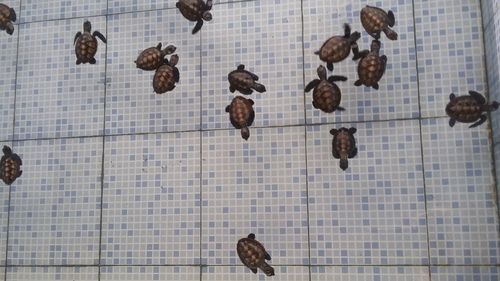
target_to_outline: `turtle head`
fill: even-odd
[[[275,269],[266,263],[263,263],[261,268],[266,275],[269,276],[273,276],[275,275],[274,270]]]
[[[254,233],[250,233],[247,238],[254,240],[255,238],[255,234]]]
[[[344,36],[345,38],[349,38],[351,35],[351,28],[349,24],[348,23],[344,23]]]
[[[202,18],[207,21],[211,21],[212,19],[212,13],[211,15],[210,11],[206,11],[202,14]]]
[[[87,20],[87,21],[84,22],[83,27],[84,31],[86,32],[90,32],[92,27],[91,24],[91,22]]]
[[[326,69],[323,65],[319,65],[317,69],[317,73],[320,79],[322,80],[326,80],[327,78],[327,73]]]
[[[380,50],[381,46],[381,42],[378,40],[373,40],[371,44],[371,51],[374,52],[378,53]]]
[[[349,36],[349,39],[351,43],[352,44],[357,42],[357,40],[359,40],[361,36],[360,32],[356,32],[358,31],[354,32]]]
[[[170,57],[169,64],[169,65],[173,66],[177,65],[177,64],[179,60],[179,56],[177,55],[173,55]]]
[[[169,45],[161,52],[165,55],[173,54],[176,50],[176,47],[173,45]]]
[[[6,155],[11,155],[12,153],[12,151],[10,147],[6,146],[4,146],[2,150],[5,156]]]
[[[250,136],[250,132],[248,128],[249,127],[245,127],[241,129],[241,135],[243,139],[248,140],[248,139]]]

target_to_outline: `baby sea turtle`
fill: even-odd
[[[14,27],[13,22],[15,22],[17,18],[16,14],[14,9],[7,6],[8,5],[2,4],[0,2],[0,30],[6,30],[6,32],[10,35],[12,35],[14,31]]]
[[[349,56],[352,46],[356,45],[357,40],[361,37],[360,33],[358,32],[351,33],[350,25],[346,23],[344,26],[344,36],[334,36],[328,39],[322,46],[319,50],[314,53],[319,56],[320,60],[321,60],[327,63],[327,68],[331,71],[333,71],[333,63],[342,61]]]
[[[162,94],[166,92],[171,91],[176,87],[175,83],[179,82],[180,78],[179,70],[176,66],[179,60],[178,55],[171,55],[170,61],[166,60],[166,63],[161,66],[157,69],[153,79],[153,85],[154,91],[158,94]]]
[[[250,233],[247,238],[243,238],[238,241],[237,246],[237,252],[243,264],[249,268],[253,273],[257,274],[257,269],[259,268],[268,276],[274,276],[274,268],[267,264],[266,260],[269,261],[271,260],[271,256],[266,251],[263,245],[259,242],[255,240],[255,234]]]
[[[192,35],[193,34],[197,33],[201,28],[203,24],[203,20],[210,21],[212,20],[212,14],[209,12],[212,8],[212,0],[207,0],[206,4],[203,0],[179,0],[176,4],[176,6],[184,17],[190,21],[197,22],[197,23],[192,31]]]
[[[161,50],[162,46],[162,43],[159,43],[156,47],[152,47],[148,48],[141,52],[141,53],[135,61],[137,69],[138,68],[149,71],[151,70],[155,70],[163,64],[167,62],[165,60],[165,56],[174,53],[176,49],[176,47],[172,45],[167,46],[164,50]]]
[[[382,77],[386,69],[387,62],[387,58],[385,55],[379,56],[381,45],[380,41],[374,39],[371,44],[371,51],[366,50],[359,52],[356,50],[359,54],[360,59],[358,66],[358,73],[359,79],[353,85],[359,86],[364,85],[376,89],[380,88],[378,83]]]
[[[17,178],[21,176],[22,172],[20,169],[22,162],[21,158],[16,154],[12,152],[11,148],[5,145],[2,150],[4,154],[0,161],[0,177],[7,185],[11,185]]]
[[[105,37],[98,31],[94,31],[91,35],[91,24],[89,21],[85,21],[83,25],[84,32],[78,32],[75,36],[74,41],[76,58],[77,56],[76,64],[86,63],[95,64],[96,62],[94,57],[97,51],[98,46],[97,41],[95,37],[97,37],[105,43],[107,42]]]
[[[456,121],[464,123],[471,123],[476,122],[468,128],[473,128],[478,126],[482,124],[486,121],[487,117],[486,112],[493,111],[497,110],[499,106],[498,102],[494,101],[490,104],[486,104],[486,100],[480,93],[473,91],[469,91],[469,95],[467,95],[456,97],[453,93],[449,95],[450,101],[446,107],[446,112],[450,119],[449,124],[451,128],[455,125]]]
[[[237,69],[233,71],[228,74],[228,80],[230,84],[230,92],[233,93],[237,90],[243,94],[248,95],[252,94],[253,89],[261,93],[265,92],[266,90],[265,86],[256,82],[256,81],[260,80],[258,76],[250,72],[245,70],[245,66],[241,64]]]
[[[395,26],[395,17],[392,11],[385,12],[385,11],[377,7],[369,6],[365,6],[361,11],[360,16],[362,24],[365,29],[370,35],[376,39],[380,39],[380,33],[383,31],[390,40],[397,40],[398,34],[389,27]]]
[[[232,101],[230,105],[227,106],[225,110],[230,116],[230,120],[233,126],[237,129],[241,129],[241,135],[243,139],[248,140],[250,133],[248,127],[252,125],[253,121],[254,121],[255,115],[253,108],[254,103],[253,100],[244,98],[240,96],[236,96]]]
[[[348,129],[343,127],[339,129],[334,129],[330,130],[330,134],[334,136],[332,143],[332,154],[335,159],[340,159],[340,168],[345,171],[348,167],[348,158],[354,158],[357,154],[357,149],[355,140],[354,135],[358,129],[352,128]]]
[[[317,69],[317,73],[320,79],[316,79],[312,81],[306,86],[305,91],[308,92],[314,88],[313,95],[313,101],[312,103],[314,107],[328,113],[338,110],[342,111],[346,109],[339,106],[341,99],[341,92],[338,86],[333,82],[340,81],[346,81],[348,77],[340,76],[330,76],[327,80],[327,74],[326,70],[324,66],[320,65]]]

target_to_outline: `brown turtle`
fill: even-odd
[[[13,22],[17,21],[17,17],[14,9],[7,6],[7,5],[0,3],[0,30],[6,30],[6,32],[10,35],[12,35],[14,31],[14,27]]]
[[[474,123],[468,128],[473,128],[479,126],[485,122],[487,118],[486,112],[494,111],[498,109],[500,103],[494,101],[490,104],[486,104],[486,100],[480,93],[473,91],[469,91],[469,95],[467,95],[456,97],[453,93],[449,95],[450,101],[446,107],[446,112],[450,119],[449,123],[450,127],[453,127],[457,121],[464,123]]]
[[[20,169],[22,162],[21,158],[16,154],[12,152],[11,148],[5,145],[2,150],[4,154],[0,161],[0,177],[7,185],[11,185],[17,178],[21,176],[22,172]]]
[[[271,256],[267,252],[262,244],[255,239],[255,234],[250,233],[247,238],[243,238],[238,241],[237,246],[237,252],[239,257],[243,264],[249,268],[252,272],[256,274],[259,267],[267,276],[274,276],[274,268],[267,264],[266,260],[269,261],[271,260]]]
[[[192,34],[197,33],[201,28],[204,22],[203,20],[210,21],[212,20],[212,16],[210,12],[212,8],[212,0],[207,0],[206,4],[203,0],[179,0],[176,4],[176,6],[184,17],[190,21],[197,22],[193,30],[192,29]]]
[[[107,43],[106,38],[98,31],[94,31],[91,35],[91,24],[89,21],[85,21],[83,25],[84,32],[78,32],[75,36],[74,41],[76,58],[77,56],[76,64],[86,63],[95,64],[96,62],[94,57],[97,51],[98,46],[97,41],[95,37],[98,37],[102,42]]]
[[[349,56],[352,48],[360,37],[361,36],[359,32],[355,32],[351,33],[351,29],[349,24],[345,23],[344,26],[344,36],[334,36],[328,39],[322,46],[319,50],[314,53],[319,56],[320,60],[321,60],[327,63],[327,68],[331,71],[333,71],[333,63],[342,61]]]
[[[324,66],[320,65],[317,69],[317,73],[320,79],[316,79],[312,81],[306,86],[305,91],[308,92],[314,88],[313,95],[313,101],[312,103],[314,107],[323,111],[327,113],[331,113],[335,111],[335,110],[344,111],[345,109],[339,106],[341,99],[341,92],[338,86],[333,82],[340,81],[346,81],[348,77],[342,76],[331,76],[327,78],[327,72]]]
[[[164,50],[161,50],[162,46],[162,43],[159,43],[156,47],[152,47],[148,48],[141,52],[141,53],[138,57],[135,62],[137,68],[148,71],[155,70],[163,64],[166,63],[165,56],[174,53],[176,49],[176,47],[172,45],[167,46]]]
[[[354,158],[357,154],[357,149],[355,140],[354,135],[358,129],[352,128],[348,129],[343,127],[339,129],[334,129],[330,130],[330,134],[334,136],[332,143],[332,154],[335,159],[340,159],[340,168],[345,171],[348,167],[348,158]]]
[[[380,88],[379,87],[378,83],[384,74],[386,69],[387,62],[387,58],[385,55],[379,56],[381,45],[380,41],[374,39],[371,44],[371,51],[366,50],[359,52],[356,50],[359,54],[360,59],[358,66],[358,73],[359,79],[353,85],[359,86],[364,85],[376,89]]]
[[[158,94],[162,94],[166,92],[171,91],[175,88],[177,82],[179,82],[180,78],[179,70],[176,66],[179,60],[178,55],[171,55],[170,61],[166,60],[166,63],[159,67],[156,71],[153,80],[153,85],[154,91]]]
[[[361,21],[363,26],[367,32],[369,34],[376,39],[380,39],[380,33],[383,31],[390,40],[397,40],[398,34],[389,27],[395,26],[395,17],[393,12],[391,11],[386,12],[380,8],[366,5],[367,6],[362,9],[360,15]]]
[[[266,90],[265,86],[256,82],[259,80],[259,77],[253,73],[245,70],[245,66],[241,64],[237,69],[233,71],[228,74],[228,80],[230,84],[230,92],[233,93],[237,90],[243,94],[248,95],[252,94],[253,89],[261,93],[265,92]]]
[[[253,100],[244,98],[240,96],[236,96],[232,101],[230,105],[227,106],[225,110],[230,116],[230,120],[232,125],[237,129],[241,129],[241,135],[243,139],[248,140],[250,133],[248,127],[252,125],[253,121],[254,121],[255,115],[253,108],[254,103]]]

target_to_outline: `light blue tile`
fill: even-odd
[[[159,267],[131,266],[127,267],[121,266],[119,267],[101,267],[101,271],[100,280],[107,281],[142,281],[165,280],[200,281],[200,267]]]
[[[422,132],[428,217],[430,250],[432,264],[498,264],[500,253],[500,244],[498,240],[498,215],[495,203],[493,175],[492,174],[490,143],[486,126],[470,129],[462,124],[457,124],[454,128],[450,128],[446,118],[422,120]]]
[[[309,203],[311,246],[311,264],[328,265],[368,265],[372,264],[395,265],[411,264],[416,265],[428,264],[425,206],[419,133],[419,122],[415,121],[379,122],[361,124],[345,124],[314,126],[308,127],[307,136]],[[353,126],[357,128],[355,136],[357,141],[358,155],[349,161],[349,168],[344,172],[339,167],[339,160],[332,157],[332,136],[329,132],[333,127],[338,129],[343,126],[348,127]]]
[[[68,20],[51,21],[21,25],[20,42],[17,82],[15,135],[15,139],[26,139],[63,137],[92,136],[102,134],[104,113],[105,44],[99,41],[98,50],[96,55],[97,65],[75,65],[76,57],[74,51],[73,41],[75,34],[83,28],[83,19]],[[106,22],[104,17],[90,18],[94,29],[106,34]]]
[[[215,21],[207,25],[202,37],[202,115],[203,129],[226,128],[232,128],[228,115],[225,111],[226,107],[236,95],[229,92],[229,83],[227,77],[230,72],[236,69],[239,64],[244,64],[248,70],[259,76],[259,82],[266,86],[268,92],[251,94],[248,98],[254,100],[255,119],[254,126],[271,126],[300,124],[304,123],[303,97],[301,21],[300,1],[258,1],[219,5],[213,12]]]
[[[256,275],[247,268],[243,266],[233,266],[221,267],[209,266],[203,268],[201,281],[215,281],[224,280],[230,281],[234,280],[249,281],[261,280],[259,281],[269,280],[270,277],[268,277],[260,271]],[[308,267],[300,266],[273,266],[276,274],[270,278],[273,280],[292,281],[309,281],[309,271]]]
[[[453,92],[458,95],[466,94],[470,90],[485,92],[486,86],[486,75],[484,61],[484,51],[481,16],[479,1],[459,0],[416,0],[415,5],[415,15],[417,42],[417,50],[419,70],[419,83],[422,117],[429,117],[446,116],[445,109],[449,94]]]
[[[46,281],[58,280],[65,281],[93,281],[98,280],[98,266],[94,267],[9,267],[7,270],[7,281],[29,281],[33,280]]]
[[[80,139],[70,139],[27,141],[14,142],[14,148],[23,161],[23,175],[12,185],[10,210],[8,265],[93,265],[98,263],[101,191],[102,143],[102,138],[88,138]]]
[[[500,144],[496,144],[494,147],[494,152],[495,168],[496,178],[499,179],[500,179]],[[500,183],[497,179],[496,185],[497,199],[497,206],[499,206],[500,202],[500,193],[499,195],[500,187]]]
[[[112,14],[130,12],[134,12],[151,10],[168,9],[166,8],[176,9],[175,5],[179,0],[171,0],[167,1],[159,0],[109,0],[108,7],[108,13]],[[252,0],[213,0],[214,5],[226,3],[230,2],[249,1],[254,1]],[[182,17],[179,11],[177,17]],[[218,7],[214,7],[211,9],[215,9]],[[205,2],[206,4],[206,0],[202,0]]]
[[[452,281],[456,280],[469,281],[498,281],[499,277],[500,269],[497,267],[491,266],[493,267],[482,266],[480,267],[476,266],[472,267],[466,266],[440,266],[438,267],[431,267],[431,272],[432,280],[441,281]]]
[[[20,22],[25,23],[25,22],[42,21],[80,17],[104,15],[106,14],[107,0],[88,0],[84,1],[74,0],[67,0],[63,1],[59,0],[23,0],[21,8],[22,10]]]
[[[0,253],[5,253],[7,246],[8,219],[9,205],[9,186],[5,185],[3,181],[0,180],[0,187],[1,185],[0,194]],[[14,147],[13,147],[11,142],[0,142],[0,152],[3,157],[1,150],[5,145],[11,147],[14,151],[15,154],[18,150]],[[5,266],[5,255],[0,256],[0,264]],[[0,268],[0,279],[3,275],[4,271],[5,270]],[[21,167],[22,169],[25,167]]]
[[[403,280],[408,281],[430,281],[427,267],[371,267],[367,266],[347,267],[325,267],[323,266],[319,267],[315,266],[311,268],[311,281],[327,281],[331,280],[350,281],[377,281],[381,280],[388,281],[399,281]]]
[[[13,131],[15,91],[17,52],[18,30],[19,28],[17,24],[15,27],[15,31],[12,36],[8,35],[5,31],[0,31],[0,49],[2,50],[0,53],[0,61],[2,65],[0,69],[0,98],[2,101],[0,104],[0,140],[13,140]]]
[[[169,10],[118,15],[111,16],[109,22],[110,42],[109,46],[107,75],[108,84],[106,115],[106,134],[112,134],[179,131],[200,129],[200,59],[199,54],[200,36],[191,36],[189,26],[181,19],[175,17],[175,10]],[[180,81],[174,90],[160,95],[154,93],[152,85],[154,71],[143,71],[137,68],[134,62],[142,50],[155,46],[160,42],[166,47],[168,43],[176,45],[179,58],[178,66],[180,73]]]
[[[250,233],[255,233],[257,240],[263,243],[271,256],[273,265],[308,265],[308,249],[307,206],[304,127],[281,128],[253,129],[249,141],[244,141],[237,130],[204,132],[202,140],[202,199],[203,203],[202,214],[202,263],[212,265],[239,265],[241,262],[236,252],[236,242]]]
[[[200,249],[200,180],[199,172],[200,151],[200,132],[186,133],[129,136],[107,137],[105,147],[102,241],[102,265],[163,265],[198,264]]]
[[[358,79],[357,62],[352,61],[352,54],[344,61],[334,65],[334,72],[329,74],[346,76],[349,80],[337,83],[343,94],[341,104],[347,111],[328,114],[312,107],[312,91],[306,94],[306,105],[307,123],[345,122],[394,119],[401,118],[414,118],[419,116],[413,19],[412,0],[386,0],[374,2],[365,0],[357,1],[342,0],[333,2],[326,0],[304,0],[304,40],[305,80],[306,84],[314,79],[318,78],[316,70],[320,64],[325,65],[314,52],[318,50],[327,39],[335,35],[343,35],[343,23],[349,23],[353,31],[361,32],[362,37],[358,42],[360,50],[369,49],[372,38],[364,31],[359,18],[359,12],[365,5],[375,5],[387,10],[392,10],[396,17],[396,24],[394,29],[399,35],[398,41],[389,41],[383,33],[381,54],[385,54],[388,58],[387,70],[379,84],[381,89],[377,90],[363,86],[357,87],[353,83]]]

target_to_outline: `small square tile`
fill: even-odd
[[[260,269],[256,275],[244,266],[231,266],[219,267],[209,266],[203,268],[201,281],[212,281],[227,280],[231,281],[236,280],[246,280],[250,281],[259,280],[263,281],[270,279]],[[309,271],[308,267],[300,266],[273,266],[275,273],[271,280],[296,281],[309,281]],[[272,267],[272,262],[270,262],[270,263]]]
[[[175,9],[116,15],[111,16],[109,22],[110,39],[108,57],[107,79],[109,84],[107,95],[106,118],[106,134],[116,134],[164,132],[192,130],[198,130],[200,126],[200,36],[193,36],[188,30],[188,25],[184,20],[176,18]],[[134,62],[142,50],[150,47],[157,46],[161,41],[164,48],[169,44],[174,44],[177,48],[176,52],[179,56],[179,62],[177,66],[180,72],[180,81],[174,90],[160,95],[154,93],[152,83],[155,71],[144,71],[137,68]]]
[[[491,144],[488,138],[488,131],[485,125],[471,130],[465,125],[460,123],[451,129],[448,124],[448,119],[440,118],[422,120],[422,132],[427,203],[429,236],[429,244],[432,264],[446,264],[450,265],[459,264],[498,264],[500,253],[500,243],[498,239],[498,214],[495,205],[496,200],[491,162]]]
[[[98,50],[96,55],[97,65],[75,65],[76,59],[73,42],[75,34],[83,29],[83,19],[74,19],[25,24],[21,25],[16,100],[15,139],[25,139],[67,137],[90,136],[102,135],[104,120],[104,93],[105,61],[106,45],[98,40]],[[106,22],[105,17],[89,18],[92,23],[94,31],[99,29],[105,36],[106,30]]]
[[[345,172],[340,169],[339,160],[332,157],[332,136],[329,132],[331,128],[351,127],[347,124],[314,126],[308,127],[307,138],[309,189],[309,203],[311,246],[311,264],[328,265],[343,265],[372,264],[395,265],[399,264],[426,265],[428,260],[426,222],[419,129],[418,120],[408,121],[374,122],[354,125],[357,129],[355,136],[359,154],[354,158],[349,160],[349,167]]]
[[[111,14],[131,12],[145,11],[150,10],[157,10],[170,8],[171,9],[176,9],[177,0],[164,1],[162,0],[109,0],[108,7],[108,13]],[[254,1],[252,0],[213,0],[214,5],[230,2],[249,1]],[[182,17],[179,11],[177,16]],[[218,7],[216,6],[211,9],[215,9]],[[202,0],[206,3],[207,0]]]
[[[497,179],[500,178],[500,144],[496,144],[494,147],[494,154],[495,160],[494,158],[495,164],[495,170]],[[500,181],[497,180],[497,206],[500,206],[500,194],[498,194],[498,192],[500,189]]]
[[[499,279],[500,270],[498,266],[494,266],[490,267],[484,266],[479,267],[477,266],[472,267],[466,266],[440,266],[438,267],[431,267],[431,272],[432,280],[441,281],[453,281],[457,280],[468,281],[498,281]]]
[[[254,129],[248,141],[244,141],[237,130],[227,130],[204,132],[202,142],[202,263],[210,265],[239,265],[241,262],[236,252],[236,244],[239,239],[253,232],[270,254],[275,265],[308,265],[307,194],[306,190],[305,139],[303,126],[282,128]]]
[[[3,181],[0,180],[0,186],[2,187],[0,190],[0,253],[5,253],[7,246],[8,220],[9,206],[9,186],[5,185]],[[5,145],[11,147],[14,151],[16,154],[16,148],[12,146],[12,143],[8,142],[0,142],[0,155],[4,156],[1,150]],[[5,255],[0,255],[0,265],[5,265]],[[0,274],[1,272],[3,275],[4,269],[0,269]],[[1,274],[0,279],[1,281]]]
[[[346,111],[327,114],[312,106],[312,91],[306,94],[306,120],[308,124],[332,122],[344,122],[397,119],[402,118],[415,118],[419,116],[416,58],[415,49],[412,0],[384,0],[375,2],[364,0],[357,1],[341,0],[332,2],[328,0],[304,0],[304,56],[305,85],[318,77],[316,69],[320,65],[325,65],[314,52],[320,49],[323,43],[332,36],[344,35],[343,24],[348,22],[351,26],[352,32],[357,31],[361,33],[361,38],[358,42],[360,50],[369,49],[372,39],[362,27],[359,16],[361,9],[367,5],[375,5],[385,10],[391,10],[395,13],[396,23],[393,29],[397,32],[399,37],[397,41],[389,41],[383,33],[381,54],[388,56],[387,70],[379,83],[379,90],[362,86],[357,87],[353,84],[358,78],[357,67],[358,63],[352,61],[353,53],[342,62],[335,64],[333,73],[328,71],[328,75],[340,75],[349,78],[346,82],[337,83],[343,94],[340,106],[344,107]]]
[[[228,74],[241,64],[245,65],[245,69],[259,76],[259,83],[263,84],[267,90],[264,94],[254,91],[253,95],[246,96],[254,101],[255,118],[254,126],[276,126],[304,124],[304,112],[302,56],[301,14],[300,1],[249,1],[230,4],[217,5],[213,12],[215,20],[207,25],[202,35],[202,129],[232,128],[228,115],[225,111],[226,107],[239,92],[230,93],[229,89]]]
[[[59,19],[63,19],[79,17],[106,15],[107,0],[88,0],[84,1],[76,0],[67,0],[63,1],[59,0],[23,0],[21,8],[22,10],[20,22],[25,23],[25,22],[44,21]]]
[[[98,280],[98,267],[8,267],[7,272],[7,281],[30,281],[34,280],[41,281],[50,281],[54,280],[69,281],[94,281]]]
[[[165,265],[199,264],[200,238],[200,132],[189,133],[133,135],[107,137],[105,147],[105,169],[103,203],[102,263],[108,265]]]
[[[101,267],[101,281],[149,281],[158,280],[173,281],[200,281],[200,267],[182,267],[178,266],[172,267],[128,266],[130,267],[119,266],[121,267]]]
[[[458,95],[466,94],[470,90],[485,92],[486,86],[486,75],[484,61],[484,51],[481,16],[479,1],[459,0],[439,0],[435,1],[425,0],[416,0],[415,5],[415,18],[416,26],[419,81],[421,112],[423,117],[437,117],[446,116],[445,107],[449,100],[449,94],[453,92]]]
[[[98,263],[100,220],[102,152],[102,138],[76,138],[70,139],[28,141],[14,142],[14,151],[23,159],[22,174],[11,187],[10,217],[8,255],[8,265],[94,265]]]
[[[2,101],[0,104],[0,141],[13,139],[13,130],[15,99],[16,68],[17,60],[18,32],[18,25],[16,25],[14,35],[9,35],[4,31],[0,31],[0,36],[3,38],[0,41],[0,49],[2,50],[0,54],[0,61],[2,65],[0,69],[0,98]]]
[[[387,267],[369,267],[365,266],[341,267],[317,267],[315,266],[311,268],[311,281],[328,281],[332,280],[347,281],[375,281],[379,280],[390,281],[430,281],[428,267],[395,267],[391,266]]]

